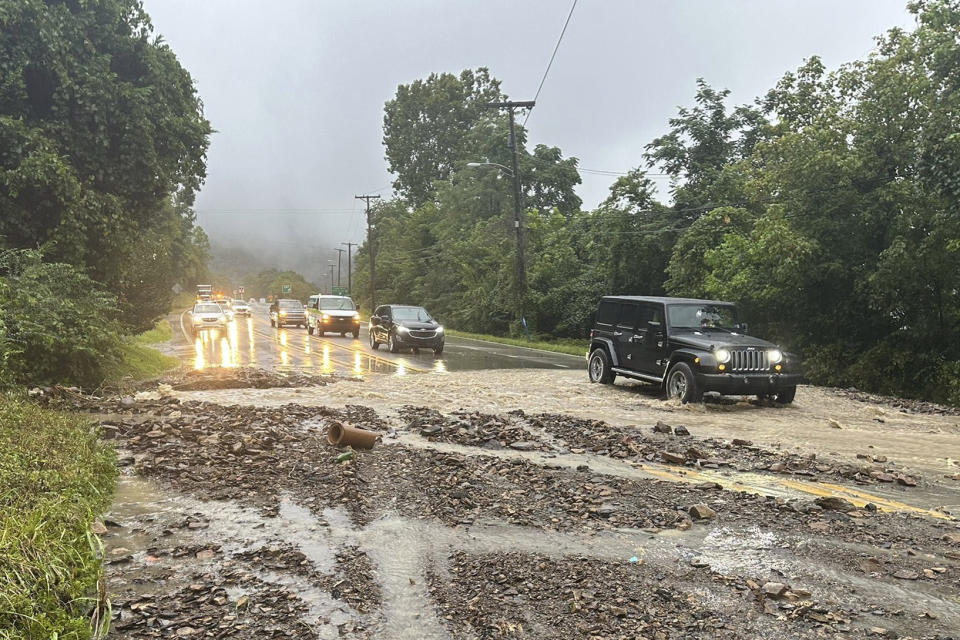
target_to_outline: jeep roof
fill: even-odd
[[[614,295],[616,296],[604,296],[601,300],[645,302],[664,304],[703,304],[726,305],[734,305],[734,303],[727,301],[673,297],[649,296]]]

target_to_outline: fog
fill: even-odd
[[[391,192],[381,140],[382,108],[399,84],[440,72],[487,66],[512,99],[532,99],[571,5],[566,1],[531,0],[348,2],[283,0],[272,4],[242,0],[144,0],[155,26],[195,79],[214,129],[208,160],[208,179],[196,202],[199,219],[217,247],[245,247],[268,265],[301,270],[309,279],[322,283],[340,242],[362,242],[364,235],[363,205],[353,195],[373,192],[388,198]],[[556,145],[587,169],[621,173],[641,164],[644,144],[664,132],[677,107],[691,103],[697,77],[732,91],[731,104],[750,102],[811,55],[821,55],[829,69],[868,54],[875,36],[892,27],[913,25],[903,0],[732,0],[724,1],[580,0],[529,123],[530,143]],[[588,208],[602,200],[613,177],[585,171],[579,193]]]

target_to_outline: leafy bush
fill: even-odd
[[[110,504],[116,475],[114,450],[100,442],[89,421],[77,415],[45,410],[20,395],[0,395],[0,603],[0,638],[48,639],[54,638],[83,640],[92,636],[93,627],[103,628],[109,621],[108,607],[98,587],[101,570],[98,539],[89,532],[92,520]]]
[[[94,385],[99,383],[120,359],[120,345],[115,318],[116,300],[76,268],[70,265],[43,263],[39,251],[8,250],[0,252],[0,375],[0,383],[29,385],[59,383]]]

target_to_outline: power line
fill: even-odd
[[[544,85],[555,58],[560,45],[569,24],[575,8],[577,4],[577,0],[573,0],[571,8],[550,59],[532,102],[536,102]],[[532,112],[528,110],[522,126],[525,126]]]

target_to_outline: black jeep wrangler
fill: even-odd
[[[686,402],[699,402],[704,392],[710,391],[733,395],[755,395],[759,398],[771,397],[783,405],[792,402],[801,379],[801,363],[795,355],[785,352],[773,343],[747,335],[747,324],[739,322],[736,307],[730,302],[664,297],[609,296],[601,299],[587,357],[590,381],[611,384],[617,375],[663,385],[668,396]]]

